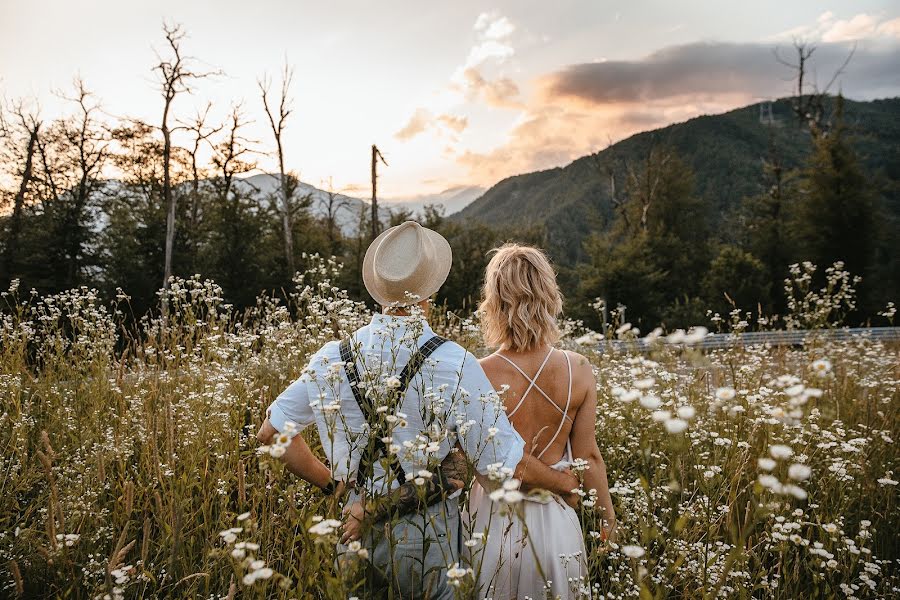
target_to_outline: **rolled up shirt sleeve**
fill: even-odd
[[[283,433],[287,429],[286,424],[291,421],[297,426],[294,434],[315,422],[315,416],[310,404],[308,385],[308,376],[303,375],[296,380],[275,399],[267,410],[269,421],[278,432]]]
[[[466,352],[460,372],[459,387],[456,392],[457,396],[454,400],[456,415],[456,427],[459,439],[467,455],[481,474],[487,474],[492,466],[514,470],[522,459],[525,445],[524,441],[508,420],[503,404],[477,360],[471,353]]]

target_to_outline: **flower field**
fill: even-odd
[[[212,282],[180,279],[163,298],[169,314],[130,324],[127,295],[106,306],[92,290],[82,289],[42,298],[14,288],[4,294],[0,331],[0,596],[32,598],[345,598],[353,594],[347,571],[336,569],[333,545],[341,507],[286,472],[279,461],[257,452],[255,433],[267,405],[303,370],[307,357],[325,342],[345,335],[370,320],[368,310],[331,284],[339,265],[318,259],[301,275],[287,305],[264,297],[247,314],[235,315]],[[702,331],[650,333],[655,342],[650,353],[596,353],[576,323],[562,343],[587,355],[596,367],[599,397],[597,435],[606,463],[619,523],[617,543],[601,541],[590,493],[581,508],[592,581],[575,583],[587,598],[886,598],[900,596],[900,511],[897,492],[900,389],[900,349],[880,343],[812,341],[802,348],[738,347],[701,354],[690,344]],[[837,276],[832,287],[812,291],[801,267],[789,289],[793,311],[787,326],[828,326],[853,297],[849,281]],[[473,322],[450,315],[434,319],[435,329],[476,351],[479,333]],[[462,598],[471,595],[471,574],[461,565],[450,570]],[[730,329],[747,328],[744,315],[732,314]],[[624,324],[617,332],[624,340],[641,334]]]

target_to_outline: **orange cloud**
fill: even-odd
[[[396,139],[403,140],[408,140],[418,135],[426,130],[432,118],[431,114],[423,108],[419,108],[414,113],[406,124],[398,131],[394,134]]]
[[[470,101],[477,101],[482,98],[486,104],[494,107],[520,109],[525,108],[521,101],[514,100],[519,94],[519,88],[509,77],[503,77],[491,81],[486,79],[475,67],[466,69],[463,73],[465,92]]]
[[[413,138],[429,129],[435,130],[439,135],[443,132],[448,132],[452,134],[458,134],[463,132],[468,126],[468,119],[465,117],[446,114],[442,114],[435,117],[429,110],[422,108],[418,108],[404,126],[394,134],[395,138],[405,141]]]

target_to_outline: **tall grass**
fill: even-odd
[[[339,517],[340,507],[285,472],[279,461],[257,454],[254,434],[267,404],[299,374],[312,351],[368,322],[369,312],[331,284],[339,265],[313,257],[286,305],[262,297],[255,308],[239,316],[224,303],[217,285],[197,279],[178,280],[161,300],[169,304],[167,319],[143,318],[136,327],[126,325],[127,295],[106,307],[91,290],[81,289],[41,298],[14,287],[4,294],[0,340],[0,596],[92,598],[152,597],[345,598],[353,573],[336,569],[328,519]],[[597,353],[574,342],[578,327],[562,342],[585,353],[595,363],[600,399],[596,431],[608,468],[620,526],[618,544],[602,542],[589,493],[581,509],[591,577],[584,596],[616,598],[890,597],[900,591],[897,494],[900,381],[899,348],[865,340],[842,343],[815,341],[802,348],[735,348],[703,354],[692,349],[691,334],[660,337],[652,354]],[[833,326],[838,313],[822,306],[846,307],[847,297],[793,282],[796,312],[785,322]],[[436,328],[469,346],[477,345],[477,327],[467,320],[440,318]],[[846,294],[849,280],[838,279],[840,294]],[[623,325],[620,336],[635,336]],[[744,316],[731,318],[738,329]]]

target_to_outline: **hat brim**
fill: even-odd
[[[424,276],[418,290],[405,290],[419,298],[418,302],[426,300],[437,292],[444,285],[452,266],[452,250],[447,240],[441,234],[426,228],[421,229],[431,242],[435,251],[434,260],[430,262],[429,272]],[[404,306],[416,303],[410,301],[409,297],[404,294],[398,297],[390,293],[375,271],[374,266],[374,260],[375,252],[382,240],[391,229],[388,229],[380,234],[369,246],[363,260],[362,271],[364,286],[375,301],[382,306]]]

